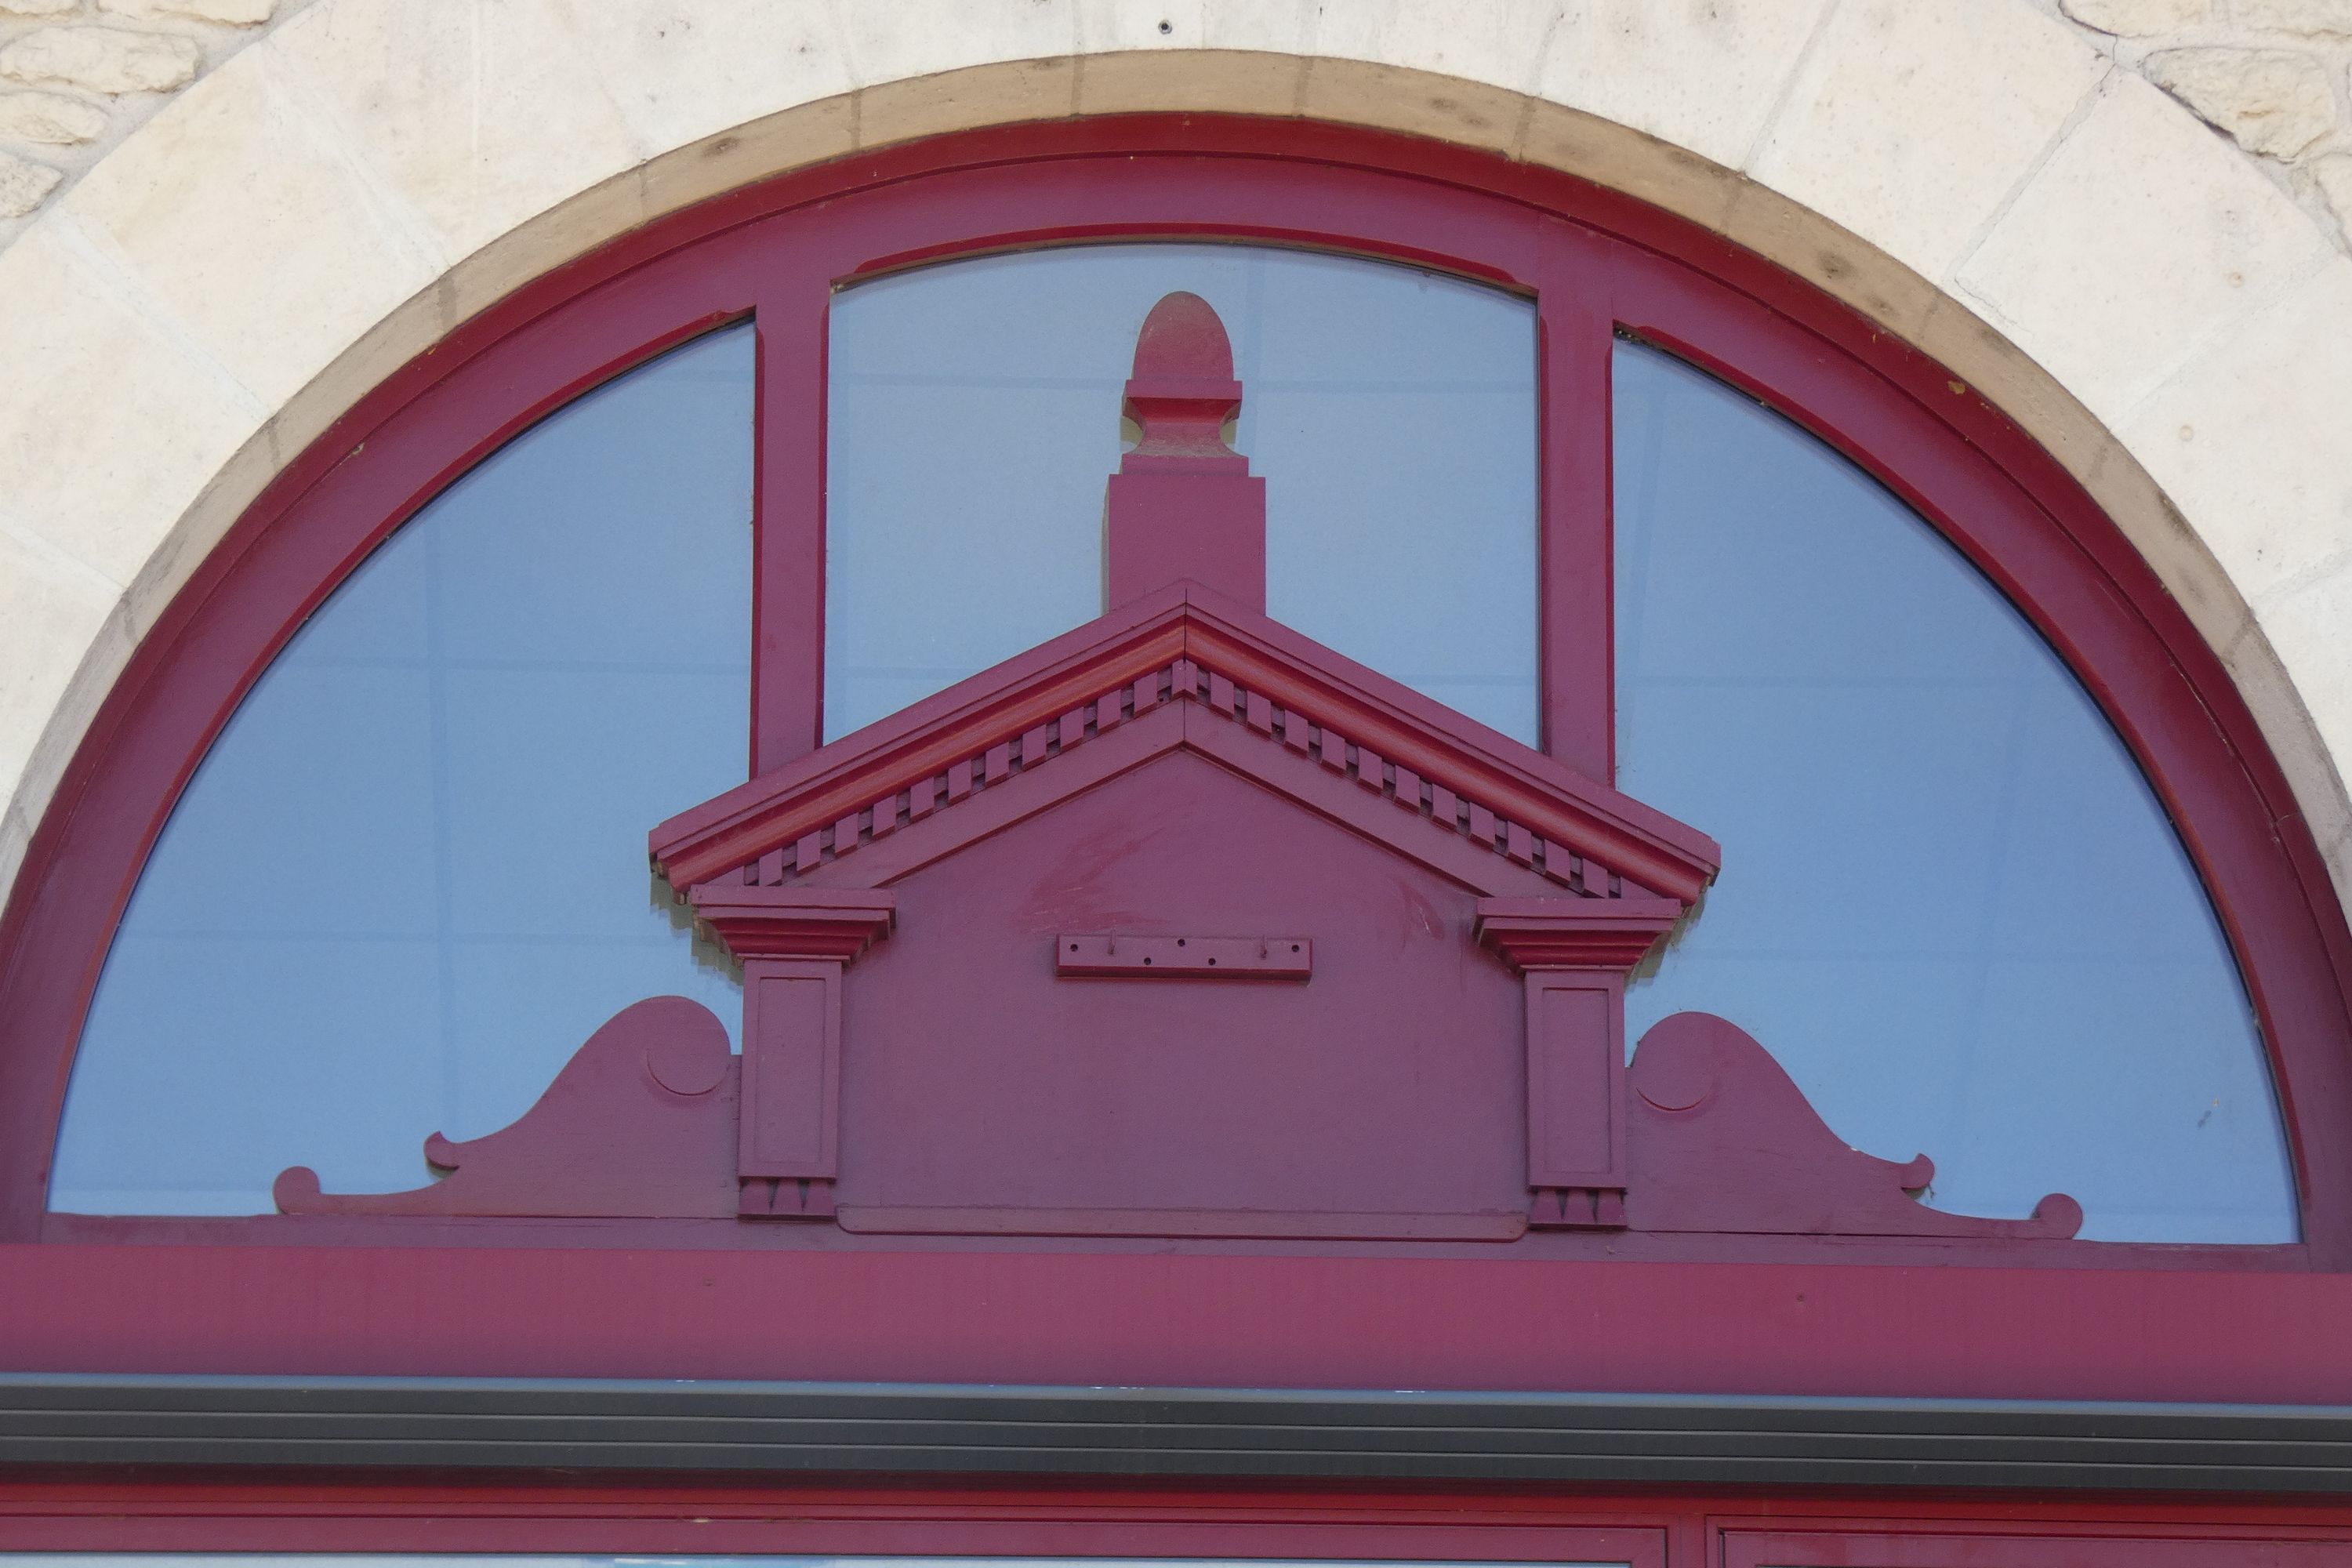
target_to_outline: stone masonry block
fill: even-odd
[[[97,0],[101,11],[139,19],[171,16],[237,26],[254,26],[268,22],[276,11],[277,0]]]
[[[2326,254],[2326,241],[2312,220],[2243,157],[2149,83],[2119,72],[2093,109],[2055,149],[1955,274],[1960,286],[2013,341],[2046,368],[2097,416],[2120,419],[2176,369],[2183,358]]]
[[[59,84],[106,94],[169,91],[193,80],[203,58],[197,45],[186,37],[129,31],[103,25],[44,27],[20,37],[0,50],[0,76],[31,83]]]
[[[2333,127],[2336,110],[2336,97],[2326,68],[2319,60],[2300,52],[2226,47],[2194,47],[2165,51],[2151,57],[2147,64],[2154,79],[2209,121],[2223,129],[2250,152],[2284,159],[2294,157],[2308,149]]]
[[[2233,19],[2244,26],[2315,38],[2352,38],[2352,0],[2235,0]]]
[[[2108,68],[2103,57],[2072,29],[2022,7],[1987,7],[1978,0],[1846,0],[1828,21],[1748,171],[1769,186],[1874,241],[1927,279],[1941,277]]]
[[[108,113],[100,106],[63,94],[37,90],[0,94],[0,138],[51,145],[67,145],[88,142],[100,133],[108,123]]]
[[[0,149],[0,217],[18,217],[33,212],[63,178],[58,171]]]
[[[2160,36],[2209,19],[2213,0],[2060,0],[2061,10],[2074,20],[2102,32],[2128,37]],[[2299,5],[2305,0],[2290,0]]]

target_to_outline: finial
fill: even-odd
[[[1132,376],[1126,388],[1126,411],[1139,426],[1140,439],[1128,458],[1239,458],[1223,441],[1223,427],[1239,410],[1243,387],[1234,379],[1231,343],[1214,308],[1198,295],[1181,291],[1167,295],[1150,310],[1138,335]],[[1122,465],[1122,471],[1133,471],[1132,462]]]
[[[1228,447],[1222,432],[1239,411],[1244,389],[1234,377],[1231,342],[1214,309],[1197,294],[1180,291],[1164,296],[1149,312],[1139,332],[1131,377],[1125,389],[1125,412],[1136,422],[1140,437],[1110,480],[1106,503],[1106,608],[1115,607],[1181,580],[1193,580],[1262,613],[1265,604],[1265,480],[1249,476],[1247,459]]]

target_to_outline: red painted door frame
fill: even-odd
[[[727,1375],[1639,1388],[2109,1397],[2352,1400],[2352,1225],[2345,925],[2311,838],[2229,677],[2122,535],[2045,452],[1941,369],[1788,275],[1675,219],[1560,175],[1418,142],[1309,125],[1160,117],[1014,128],[856,157],[726,197],[634,234],[517,293],[378,388],[293,463],[202,565],[141,647],[73,759],[0,921],[0,1310],[16,1366]],[[1546,734],[1556,755],[1604,771],[1608,732],[1606,360],[1612,330],[1645,336],[1763,395],[1882,477],[1990,573],[2084,674],[2180,824],[2240,953],[2281,1068],[2307,1240],[2286,1249],[2104,1247],[2094,1268],[2075,1255],[1760,1239],[1706,1263],[1620,1258],[1607,1237],[1556,1237],[1527,1261],[1403,1249],[1221,1247],[1051,1254],[995,1247],[862,1250],[718,1223],[306,1230],[288,1221],[91,1221],[44,1216],[41,1200],[73,1043],[111,930],[169,806],[236,702],[303,618],[391,529],[503,439],[589,386],[711,325],[757,313],[761,350],[755,761],[772,766],[814,744],[821,635],[824,304],[836,283],[929,258],[1039,243],[1145,237],[1220,237],[1324,246],[1443,268],[1537,295],[1545,346]],[[789,1335],[746,1334],[764,1300],[797,1303]]]
[[[0,1551],[748,1554],[1173,1558],[1513,1563],[1612,1562],[1642,1568],[2193,1568],[2254,1563],[2287,1568],[2336,1568],[2352,1560],[2352,1505],[2303,1502],[2205,1502],[1827,1492],[1798,1494],[1590,1489],[1570,1496],[1526,1488],[1161,1487],[746,1485],[719,1478],[593,1489],[523,1479],[462,1486],[432,1483],[223,1484],[195,1476],[151,1478],[127,1484],[61,1473],[0,1483]]]

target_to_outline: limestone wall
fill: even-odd
[[[2352,821],[2336,758],[2352,746],[2352,284],[2346,184],[2352,0],[0,0],[0,880],[9,875],[88,718],[156,611],[271,473],[373,382],[512,285],[661,212],[795,164],[961,125],[1171,108],[1310,116],[1451,139],[1622,187],[1765,253],[1934,353],[2019,419],[2078,474],[2152,561],[2246,690],[2344,887],[2352,869]]]
[[[2352,0],[2054,0],[2057,13],[2076,23],[2107,57],[2156,84],[2238,144],[2263,172],[2322,222],[2336,225],[2339,244],[2352,242]]]
[[[2352,247],[2352,0],[2035,0],[2047,13],[2069,22],[2104,57],[2155,83],[2239,144],[2278,185]],[[89,167],[172,95],[310,0],[0,0],[0,244],[67,181]],[[690,25],[696,6],[676,8]]]
[[[72,177],[91,166],[173,94],[308,0],[0,0],[0,245],[31,215]]]

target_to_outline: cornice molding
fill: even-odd
[[[898,826],[897,796],[943,780],[945,804],[960,804],[976,772],[982,783],[1066,748],[1090,710],[1135,687],[1137,713],[1149,705],[1140,682],[1166,689],[1149,701],[1201,701],[1202,693],[1185,677],[1199,671],[1212,700],[1246,697],[1246,727],[1267,736],[1277,710],[1284,715],[1284,743],[1305,753],[1308,729],[1345,738],[1350,768],[1359,751],[1392,769],[1421,809],[1423,781],[1466,807],[1473,837],[1507,830],[1494,847],[1517,859],[1518,838],[1561,846],[1626,886],[1691,903],[1718,869],[1721,851],[1711,838],[1193,583],[1156,592],[661,824],[648,838],[652,859],[681,891],[775,857],[810,869],[824,849],[824,835],[881,836]]]
[[[1871,1487],[2337,1495],[2352,1486],[2352,1407],[1561,1394],[1415,1393],[710,1382],[0,1374],[0,1466],[133,1464],[206,1468],[630,1472],[1220,1478]]]

